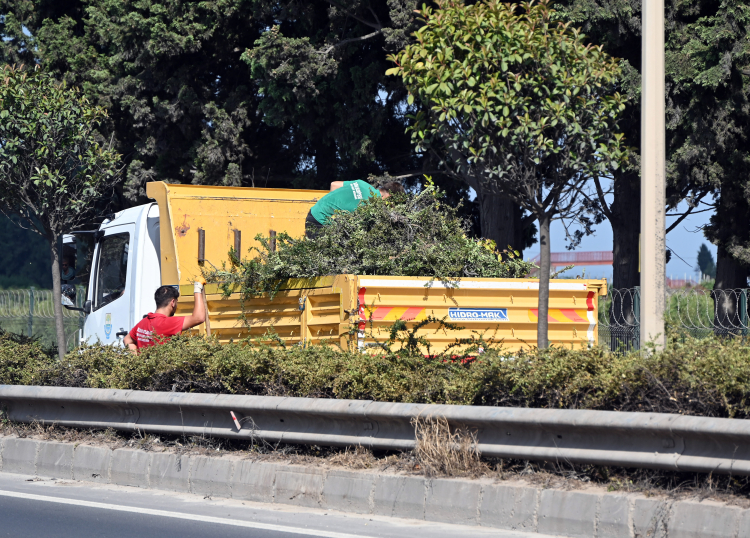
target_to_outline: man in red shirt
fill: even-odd
[[[177,287],[167,286],[161,286],[155,291],[156,312],[147,314],[125,337],[123,342],[132,352],[137,352],[146,347],[162,343],[174,335],[205,322],[206,312],[202,294],[203,286],[201,282],[194,282],[194,307],[191,315],[182,317],[174,317],[177,307],[177,301],[179,294]]]

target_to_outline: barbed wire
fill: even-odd
[[[741,332],[745,334],[749,327],[747,302],[749,293],[747,289],[708,290],[703,288],[684,289],[670,290],[667,306],[668,319],[677,326],[688,331],[712,331],[725,334]]]
[[[750,329],[748,319],[748,299],[750,295],[750,289],[737,289],[711,290],[698,286],[693,288],[669,289],[665,297],[665,321],[676,327],[689,331],[711,331],[728,334],[738,332],[745,334]],[[599,327],[605,329],[617,330],[636,329],[640,323],[640,294],[638,288],[626,289],[615,289],[609,288],[607,298],[599,302]]]

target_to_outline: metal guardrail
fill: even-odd
[[[26,422],[37,421],[81,428],[102,428],[193,436],[208,436],[327,446],[359,445],[376,449],[409,450],[415,447],[414,418],[445,417],[453,427],[463,427],[476,432],[478,448],[482,456],[684,471],[750,475],[750,420],[684,416],[671,414],[388,403],[369,401],[154,392],[119,390],[0,385],[0,407],[11,420]],[[231,413],[235,416],[241,427],[237,428]]]

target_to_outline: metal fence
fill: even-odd
[[[750,324],[748,318],[748,301],[749,289],[712,290],[699,286],[676,289],[669,289],[665,297],[665,321],[668,329],[697,338],[705,338],[711,336],[748,336],[750,332]],[[606,300],[600,301],[598,314],[600,343],[608,345],[612,350],[628,351],[640,348],[640,291],[637,287],[630,289],[610,289]]]
[[[54,298],[52,290],[39,290],[32,288],[30,289],[0,290],[0,328],[7,331],[38,338],[47,345],[56,344],[54,316]],[[78,340],[78,332],[82,325],[84,317],[81,312],[63,309],[63,315],[67,346],[69,350],[77,346]],[[80,287],[77,297],[78,307],[82,306],[86,294]]]

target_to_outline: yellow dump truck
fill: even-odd
[[[86,274],[87,292],[83,309],[87,315],[80,339],[120,344],[127,331],[154,307],[152,294],[159,285],[180,285],[179,315],[193,310],[192,282],[201,274],[201,267],[219,267],[227,261],[230,248],[245,255],[251,246],[259,246],[254,238],[259,233],[286,232],[293,236],[303,236],[306,213],[326,191],[195,186],[154,182],[147,185],[147,195],[156,202],[128,209],[103,222],[99,230],[79,233],[66,239],[67,248],[78,248],[78,266],[90,259],[91,268],[80,267],[79,274]],[[260,297],[242,301],[239,292],[225,298],[216,283],[205,286],[209,320],[196,331],[210,334],[223,342],[266,335],[270,330],[290,345],[332,341],[346,348],[366,348],[387,339],[387,329],[397,320],[407,321],[407,327],[433,316],[465,328],[461,330],[439,330],[439,324],[428,324],[419,329],[437,352],[459,339],[482,333],[512,349],[536,345],[538,280],[532,279],[462,279],[454,285],[427,278],[354,275],[341,275],[286,281],[274,298]],[[597,344],[598,297],[606,294],[606,280],[553,280],[550,285],[549,339],[554,344],[578,347]]]

